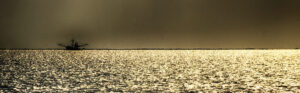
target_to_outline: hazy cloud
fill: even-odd
[[[6,0],[0,2],[0,48],[57,48],[56,43],[62,42],[66,42],[71,38],[76,38],[82,41],[90,44],[89,48],[184,48],[244,48],[248,47],[265,48],[291,48],[300,47],[300,31],[300,13],[299,0]]]

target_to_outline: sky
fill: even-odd
[[[59,48],[56,43],[68,43],[71,38],[74,38],[81,42],[90,44],[86,48],[300,48],[300,0],[0,0],[0,48]]]

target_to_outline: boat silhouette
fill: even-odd
[[[69,42],[72,42],[68,45],[64,44],[59,44],[57,45],[63,47],[67,50],[81,50],[85,48],[80,48],[88,45],[89,44],[79,44],[79,42],[74,39],[73,39]]]

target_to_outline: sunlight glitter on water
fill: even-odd
[[[2,70],[0,74],[1,86],[0,91],[3,92],[7,91],[18,92],[70,92],[74,91],[79,92],[192,92],[214,92],[212,91],[222,92],[300,92],[300,50],[88,50],[76,51],[54,50],[0,50],[0,59],[1,63],[0,67]]]

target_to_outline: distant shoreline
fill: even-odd
[[[298,48],[87,48],[85,49],[81,49],[84,50],[298,50]],[[0,48],[0,50],[65,50],[67,49],[57,48]]]

